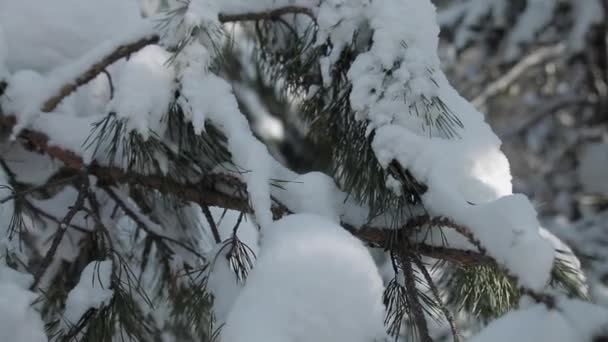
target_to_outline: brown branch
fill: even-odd
[[[97,177],[98,184],[102,186],[109,186],[121,184],[128,184],[156,190],[163,194],[167,194],[177,197],[184,201],[196,203],[200,206],[215,206],[247,213],[253,213],[247,198],[231,195],[218,190],[226,186],[230,188],[242,184],[240,180],[226,175],[209,175],[199,182],[195,183],[187,183],[179,182],[169,178],[155,175],[143,175],[125,171],[115,167],[106,167],[93,163],[87,167],[76,154],[48,144],[48,139],[41,133],[26,130],[21,133],[20,137],[26,145],[35,150],[48,155],[64,163],[66,169],[76,173],[84,171]],[[444,247],[438,247],[419,243],[414,246],[420,254],[438,259],[447,260],[461,265],[482,264],[496,264],[492,258],[481,253]],[[368,244],[384,248],[390,247],[391,241],[391,235],[396,231],[368,226],[356,227],[343,222],[344,228],[363,241]],[[413,228],[420,227],[430,222],[432,226],[446,226],[467,234],[466,228],[458,225],[444,218],[424,219],[420,217],[410,221],[405,229],[399,230],[398,234],[404,234],[398,241],[402,238],[408,238],[404,235]],[[277,219],[292,212],[286,206],[275,200],[272,207],[273,217]],[[0,128],[9,129],[14,125],[14,119],[0,116]]]
[[[223,23],[246,21],[275,20],[280,20],[282,16],[292,14],[300,14],[305,15],[309,17],[316,23],[316,18],[313,12],[310,8],[298,6],[286,6],[275,9],[267,11],[261,12],[251,12],[235,14],[219,14],[219,21]]]

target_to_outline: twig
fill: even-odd
[[[191,247],[180,241],[170,237],[157,233],[146,224],[143,219],[122,200],[119,195],[114,192],[110,187],[103,187],[103,190],[117,203],[127,216],[128,216],[142,229],[150,236],[157,239],[161,240],[165,240],[174,244],[182,248],[196,256],[204,260],[206,258],[201,254],[195,250]]]
[[[80,175],[75,175],[65,178],[59,179],[53,182],[49,182],[42,184],[38,186],[33,186],[29,188],[12,194],[0,200],[0,204],[3,204],[11,200],[18,198],[22,198],[27,195],[37,191],[46,189],[50,187],[55,186],[62,185],[70,182],[78,178]]]
[[[35,214],[47,219],[57,224],[58,224],[62,223],[60,219],[52,215],[40,208],[28,202],[27,204],[29,209]],[[88,233],[92,232],[88,229],[71,223],[68,227],[76,230],[82,233]]]
[[[134,53],[151,44],[156,44],[159,40],[159,35],[150,35],[152,36],[145,37],[131,43],[119,46],[99,61],[90,66],[87,70],[78,76],[71,82],[63,85],[57,94],[48,99],[42,106],[41,111],[46,113],[51,112],[58,106],[61,101],[79,88],[92,80],[105,70],[109,66],[117,61]]]
[[[203,212],[212,232],[214,239],[216,243],[221,243],[221,237],[219,233],[218,228],[214,219],[210,211],[208,206],[205,205],[201,207]]]
[[[37,288],[44,274],[52,262],[61,241],[74,216],[83,208],[87,190],[86,184],[82,180],[79,184],[78,196],[75,202],[59,225],[57,231],[54,236],[52,242],[50,249],[48,250],[39,267],[38,270],[34,276],[34,281],[30,287],[30,291]]]

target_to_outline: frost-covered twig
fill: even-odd
[[[51,112],[58,106],[61,101],[79,88],[92,80],[105,70],[109,66],[117,61],[134,53],[149,45],[157,43],[159,40],[159,35],[151,35],[137,40],[137,41],[119,46],[108,54],[103,58],[93,64],[71,82],[63,85],[57,94],[45,101],[41,109],[44,112]]]

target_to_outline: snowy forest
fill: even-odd
[[[608,0],[0,0],[0,342],[126,342],[514,342],[608,342]]]

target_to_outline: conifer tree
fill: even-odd
[[[134,0],[57,0],[53,5],[41,0],[0,0],[0,204],[0,340],[21,341],[370,341],[458,341],[473,333],[473,341],[548,339],[591,341],[605,339],[608,311],[590,302],[576,259],[567,247],[539,225],[534,207],[524,195],[512,193],[509,164],[500,150],[500,142],[477,110],[454,90],[441,70],[437,53],[439,28],[431,0],[210,0],[168,1],[159,12],[142,17]],[[264,108],[281,113],[279,120]],[[36,25],[17,18],[32,18]]]

